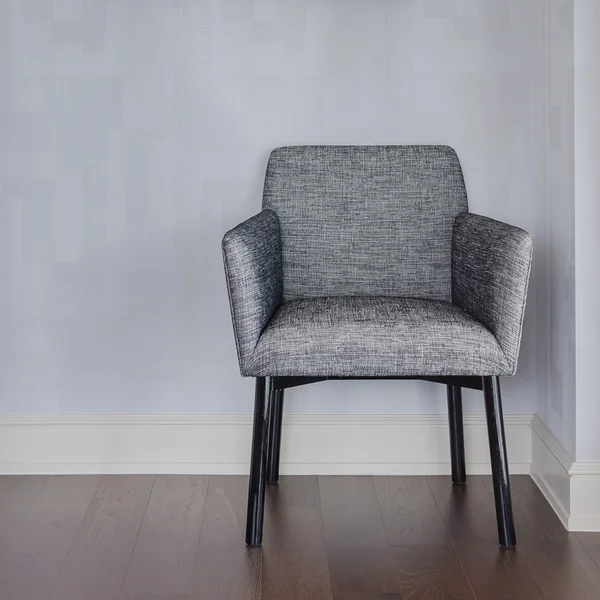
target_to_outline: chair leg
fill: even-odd
[[[493,482],[499,538],[500,545],[504,547],[516,547],[516,538],[513,519],[507,455],[499,379],[496,375],[492,377],[483,377],[483,385],[490,450]]]
[[[246,534],[246,544],[250,546],[260,546],[262,542],[262,536],[264,509],[267,448],[268,433],[266,416],[269,412],[269,408],[271,397],[271,379],[267,377],[257,377],[255,385],[255,401],[249,482],[247,511]]]
[[[269,408],[268,438],[267,469],[266,482],[269,484],[277,483],[279,479],[279,469],[281,440],[284,394],[284,390],[271,390],[272,399]]]
[[[462,403],[462,395],[460,386],[447,385],[447,392],[449,423],[452,476],[452,480],[453,484],[462,484],[466,483],[465,451],[464,446],[463,416]]]

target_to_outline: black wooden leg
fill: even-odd
[[[513,519],[508,465],[500,390],[499,377],[483,377],[483,386],[491,459],[492,474],[500,545],[504,547],[515,547],[516,539]]]
[[[462,484],[466,483],[465,451],[464,446],[463,417],[461,388],[457,386],[447,385],[447,393],[449,422],[450,442],[452,473],[452,482],[455,484]]]
[[[267,459],[267,471],[266,480],[268,484],[273,484],[278,482],[279,478],[279,471],[281,438],[283,412],[284,390],[271,390],[271,397],[272,397],[269,409],[269,416],[268,435],[269,437]]]
[[[250,546],[261,546],[262,536],[264,509],[267,444],[268,435],[266,417],[269,411],[271,392],[271,378],[258,377],[255,383],[255,402],[249,483],[246,530],[246,544]]]

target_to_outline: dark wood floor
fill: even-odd
[[[246,478],[229,476],[72,476],[64,477],[0,477],[0,600],[42,600],[259,600],[376,600],[507,599],[596,600],[600,598],[600,534],[568,534],[529,477],[513,477],[513,493],[519,543],[517,551],[501,551],[497,543],[491,481],[485,477],[470,477],[467,485],[453,488],[448,477],[283,477],[279,485],[268,489],[263,549],[246,549],[243,542]]]

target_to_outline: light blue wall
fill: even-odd
[[[575,293],[575,210],[574,167],[574,85],[573,0],[549,0],[544,18],[545,36],[544,42],[546,90],[545,101],[542,107],[546,115],[546,137],[544,145],[546,170],[544,199],[539,202],[541,220],[545,221],[545,234],[537,239],[537,247],[542,251],[538,267],[545,292],[536,312],[537,329],[540,333],[540,359],[544,359],[547,365],[546,378],[540,381],[541,398],[540,417],[573,457],[575,456],[576,382]]]
[[[577,388],[576,413],[576,457],[578,461],[600,461],[600,437],[597,432],[600,421],[600,405],[597,388],[597,381],[600,370],[600,242],[598,231],[600,219],[600,4],[597,0],[583,0],[574,4],[574,90],[575,219],[576,289]]]
[[[220,254],[220,239],[225,230],[259,210],[261,182],[269,150],[277,145],[311,143],[446,143],[455,147],[463,161],[472,210],[517,224],[543,237],[545,222],[535,204],[544,194],[543,146],[545,135],[540,86],[541,0],[164,0],[1,0],[0,13],[0,412],[250,412],[252,384],[238,375]],[[310,412],[443,412],[444,390],[428,383],[328,383],[290,392],[290,410]],[[546,290],[537,256],[519,374],[504,387],[508,412],[533,412],[539,403],[539,385],[546,380],[546,363],[535,359],[542,337],[535,316]],[[469,410],[480,410],[479,395],[468,402]]]

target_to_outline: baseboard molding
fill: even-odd
[[[252,419],[247,415],[87,415],[59,416],[0,415],[0,474],[167,473],[248,474]],[[328,474],[433,475],[450,473],[448,429],[447,416],[436,415],[289,415],[284,420],[281,472],[285,474]],[[532,458],[531,429],[532,415],[505,415],[505,425],[511,472],[515,474],[529,474]],[[490,474],[486,421],[484,415],[464,415],[467,471],[472,474]]]
[[[600,462],[575,462],[556,438],[535,415],[532,421],[532,452],[531,475],[534,480],[565,526],[570,531],[600,531]]]
[[[116,474],[121,473],[248,474],[252,418],[248,415],[192,415],[0,415],[0,474]],[[281,473],[286,474],[387,475],[437,475],[450,473],[448,429],[448,417],[441,415],[287,415],[284,420]],[[600,462],[574,462],[555,437],[535,415],[504,415],[510,467],[512,474],[530,474],[567,529],[571,531],[600,531]],[[490,474],[486,421],[484,415],[464,415],[467,468],[469,474]]]
[[[534,481],[567,529],[569,525],[570,505],[570,496],[569,457],[555,437],[535,415],[532,421],[532,453],[531,476]]]
[[[568,527],[569,531],[600,531],[600,462],[590,462],[576,461],[571,467],[569,471],[571,482],[570,514]]]
[[[248,474],[252,422],[249,415],[192,415],[0,415],[0,474],[165,473]],[[443,415],[287,415],[284,420],[281,473],[297,475],[446,475],[450,473],[448,418]],[[511,474],[530,474],[567,529],[571,531],[600,531],[600,462],[574,462],[557,439],[536,416],[512,414],[504,417]],[[490,474],[489,449],[485,417],[481,415],[464,415],[467,472],[474,475]]]

